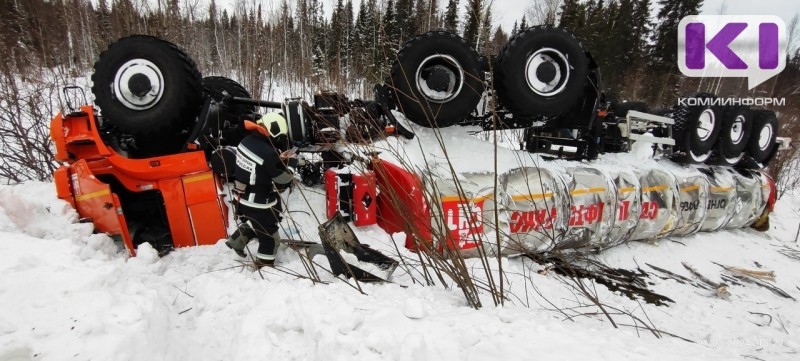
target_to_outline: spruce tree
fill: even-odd
[[[463,37],[469,44],[474,45],[478,43],[479,34],[482,23],[483,11],[481,0],[469,0],[466,6],[465,23]]]
[[[653,32],[651,54],[655,65],[662,69],[667,69],[677,67],[677,28],[681,19],[686,16],[698,14],[704,0],[657,0],[660,8],[657,17],[657,24]]]
[[[459,0],[449,0],[445,13],[443,21],[445,30],[454,33],[458,33],[458,6]]]

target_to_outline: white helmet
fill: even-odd
[[[280,113],[275,112],[271,112],[266,114],[260,119],[255,123],[262,127],[263,127],[271,137],[276,137],[288,134],[288,126],[286,120]]]

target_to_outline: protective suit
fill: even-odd
[[[278,139],[287,134],[288,127],[285,119],[279,113],[268,113],[256,122],[245,121],[246,128],[255,131],[243,139],[237,148],[235,172],[235,188],[239,196],[237,209],[242,225],[225,243],[243,257],[246,243],[253,237],[258,239],[259,244],[255,259],[261,265],[272,265],[275,260],[276,243],[279,239],[278,233],[282,210],[280,193],[291,186],[294,178],[287,164],[294,155],[287,151],[281,152]]]

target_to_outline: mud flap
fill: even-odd
[[[319,233],[326,256],[331,266],[332,273],[336,276],[344,274],[347,278],[353,278],[362,282],[378,282],[387,281],[398,265],[397,261],[359,242],[356,236],[341,214],[337,212],[335,216],[319,226]]]

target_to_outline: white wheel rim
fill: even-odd
[[[431,102],[438,103],[444,103],[449,101],[458,96],[464,84],[464,73],[463,69],[458,62],[452,57],[448,55],[437,54],[428,57],[421,62],[416,71],[415,77],[417,89],[422,96]],[[447,75],[447,84],[442,88],[436,89],[437,87],[431,82],[429,76],[435,73]]]
[[[570,66],[565,54],[553,48],[543,48],[538,50],[529,56],[526,63],[525,74],[528,86],[535,93],[542,96],[551,96],[559,93],[564,90],[570,75]],[[545,69],[541,67],[550,67],[554,72],[552,79],[542,77],[540,70]]]
[[[773,132],[772,124],[766,124],[761,130],[759,136],[758,145],[761,150],[765,150],[769,148]]]
[[[697,163],[703,163],[709,159],[711,155],[712,152],[710,151],[707,152],[699,155],[694,153],[694,151],[689,151],[690,158],[691,156],[693,160],[693,161]]]
[[[151,108],[157,104],[163,95],[164,79],[160,69],[153,63],[145,59],[132,59],[121,66],[116,73],[113,85],[113,90],[116,97],[125,107],[135,110],[145,110]]]
[[[711,137],[716,121],[714,113],[711,109],[706,109],[698,116],[698,126],[696,130],[696,134],[701,141],[706,141]]]
[[[728,165],[732,166],[738,164],[744,156],[746,154],[743,152],[738,155],[738,156],[731,158],[725,157],[725,161]]]
[[[743,140],[744,134],[744,129],[745,119],[743,115],[737,116],[732,125],[730,131],[730,136],[731,140],[734,145],[739,144]]]

